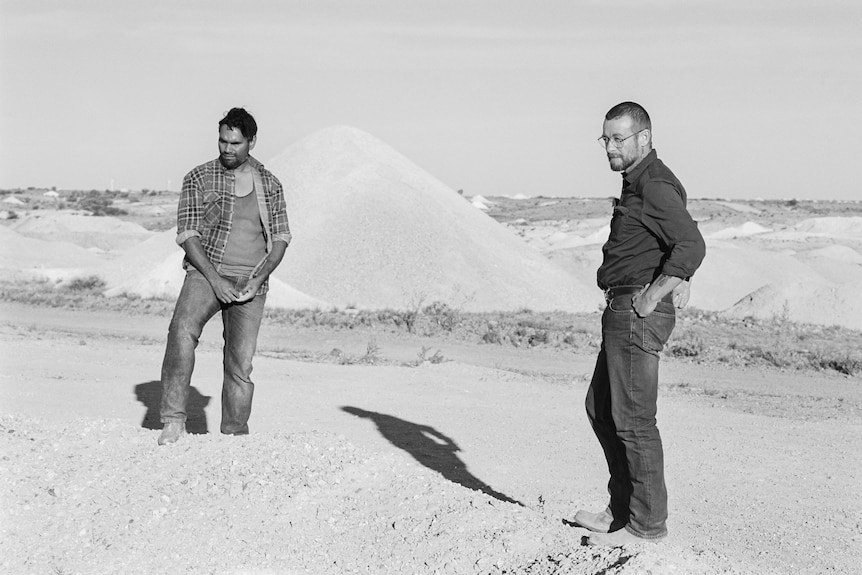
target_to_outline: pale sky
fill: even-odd
[[[858,150],[862,150],[862,3],[857,0],[558,0],[287,0],[228,2],[221,0],[0,0],[0,188],[37,186],[67,189],[178,189],[185,172],[217,155],[217,122],[231,106],[245,106],[260,123],[255,157],[266,162],[309,133],[337,124],[353,125],[378,137],[453,188],[469,195],[530,195],[600,197],[618,194],[620,182],[597,143],[605,112],[619,101],[634,100],[650,111],[657,153],[682,181],[692,198],[860,199]]]

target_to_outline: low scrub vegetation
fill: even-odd
[[[599,314],[543,313],[527,310],[505,313],[473,313],[457,310],[440,302],[408,310],[311,309],[299,310],[269,309],[267,321],[300,329],[353,330],[369,332],[369,344],[366,354],[359,358],[330,358],[340,362],[373,364],[380,360],[380,351],[373,336],[377,333],[407,333],[422,337],[526,348],[550,348],[577,353],[595,353],[601,341]],[[852,376],[862,375],[862,332],[838,327],[796,324],[781,318],[771,320],[727,319],[716,313],[688,310],[679,314],[676,328],[664,351],[665,357],[680,361],[748,367],[766,367],[789,370],[830,371]],[[102,295],[105,286],[97,276],[57,283],[48,281],[0,281],[0,300],[36,306],[121,312],[126,313],[171,316],[174,300],[146,300],[125,297],[107,298]],[[441,352],[429,355],[431,347],[424,348],[416,362],[440,363],[443,359]]]

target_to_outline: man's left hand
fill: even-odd
[[[255,297],[263,283],[264,280],[258,276],[250,279],[235,301],[238,303],[249,301]]]

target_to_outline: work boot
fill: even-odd
[[[170,422],[166,423],[158,440],[158,445],[162,445],[174,443],[186,432],[185,427],[185,422],[178,421],[176,422]]]
[[[601,512],[594,513],[583,510],[579,510],[576,514],[574,520],[576,524],[593,532],[598,533],[608,533],[613,521],[613,517],[607,508]]]

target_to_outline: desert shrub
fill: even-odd
[[[127,215],[127,211],[112,206],[114,200],[97,191],[91,191],[85,195],[76,198],[78,209],[89,211],[95,216],[112,216]]]
[[[481,339],[482,343],[495,344],[502,344],[504,340],[503,335],[499,328],[499,325],[495,322],[489,322],[486,327],[486,331],[482,334]]]
[[[106,285],[103,279],[95,275],[83,277],[77,277],[64,284],[64,288],[70,291],[81,292],[90,291],[88,292],[103,291]]]
[[[358,363],[372,364],[379,363],[381,359],[380,355],[381,349],[374,338],[371,338],[367,343],[366,352],[364,356],[358,360]]]
[[[429,358],[428,353],[431,348],[423,346],[418,354],[417,366],[427,362],[433,364],[439,364],[445,361],[444,357],[439,349],[432,355]]]
[[[535,346],[548,344],[550,340],[549,330],[536,330],[527,336],[527,340],[530,346]]]
[[[849,357],[848,354],[840,357],[822,358],[818,361],[819,368],[827,370],[833,370],[845,375],[852,376],[862,373],[862,359]]]
[[[447,332],[452,332],[458,326],[460,318],[460,312],[445,303],[437,301],[424,308],[423,313],[428,316],[434,325]]]
[[[392,318],[397,326],[404,326],[409,333],[415,333],[416,322],[419,316],[419,309],[410,309],[397,312],[393,312]]]
[[[698,342],[687,342],[683,343],[673,343],[668,345],[665,351],[665,354],[670,357],[683,358],[695,358],[701,356],[703,350],[701,344]]]

